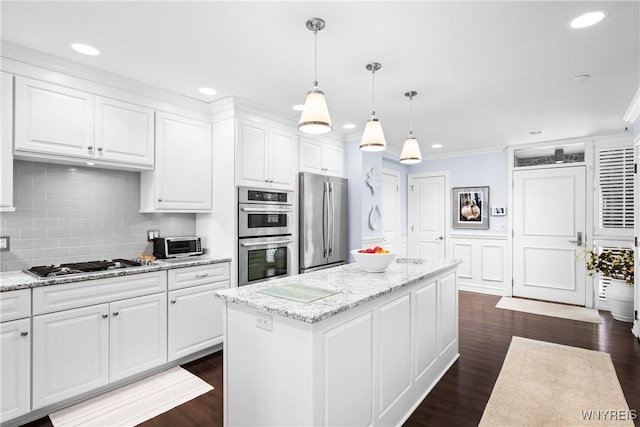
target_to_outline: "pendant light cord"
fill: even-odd
[[[317,74],[317,31],[319,30],[316,28],[318,27],[314,28],[314,87],[318,87]]]
[[[375,116],[375,70],[376,69],[372,70],[372,116]]]
[[[413,96],[411,96],[409,97],[410,101],[410,135],[412,135],[412,100]]]

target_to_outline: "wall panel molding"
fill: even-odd
[[[458,269],[458,289],[463,290],[505,296],[510,294],[511,281],[507,277],[507,240],[505,236],[491,236],[487,237],[477,236],[457,235],[452,237],[453,257],[463,260]]]

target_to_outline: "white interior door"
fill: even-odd
[[[448,211],[445,199],[445,192],[446,180],[444,175],[436,176],[409,176],[409,257],[420,258],[440,258],[445,257],[446,249],[445,219]]]
[[[399,191],[400,179],[398,172],[389,170],[383,170],[382,175],[382,227],[383,237],[385,242],[384,246],[386,249],[399,254],[404,253],[399,247],[399,241],[400,195]]]
[[[585,285],[586,277],[584,265],[575,260],[582,249],[585,237],[586,204],[585,199],[585,168],[581,166],[520,171],[514,171],[513,202],[513,295],[517,296],[585,306],[586,300]]]

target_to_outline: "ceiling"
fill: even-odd
[[[1,39],[207,102],[234,95],[297,119],[293,105],[303,103],[314,77],[314,34],[304,26],[309,17],[323,17],[327,26],[317,34],[319,86],[325,93],[335,131],[355,138],[361,133],[372,111],[372,75],[364,67],[373,61],[383,64],[375,76],[375,109],[392,150],[399,152],[410,126],[409,101],[403,93],[414,89],[412,126],[425,158],[453,153],[499,149],[509,145],[624,131],[625,123],[622,118],[640,84],[640,2],[636,1],[448,1],[372,2],[248,1],[125,1],[15,2],[1,1]],[[578,30],[568,28],[569,20],[585,11],[605,9],[609,16],[594,27]],[[89,44],[101,50],[100,56],[82,56],[69,48],[74,41]],[[202,95],[196,90],[203,85],[218,90],[215,96]],[[573,83],[574,76],[590,74],[587,81]],[[356,129],[343,130],[345,123],[356,123]],[[431,148],[437,142],[444,147]]]

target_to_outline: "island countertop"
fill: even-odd
[[[357,263],[353,263],[340,266],[272,280],[255,284],[217,291],[216,296],[229,302],[253,308],[278,315],[309,323],[316,323],[403,287],[455,268],[462,261],[455,259],[397,259],[382,273],[368,273],[361,270]],[[291,287],[299,286],[322,289],[338,293],[307,303],[305,303],[259,293],[265,290],[284,285]]]

